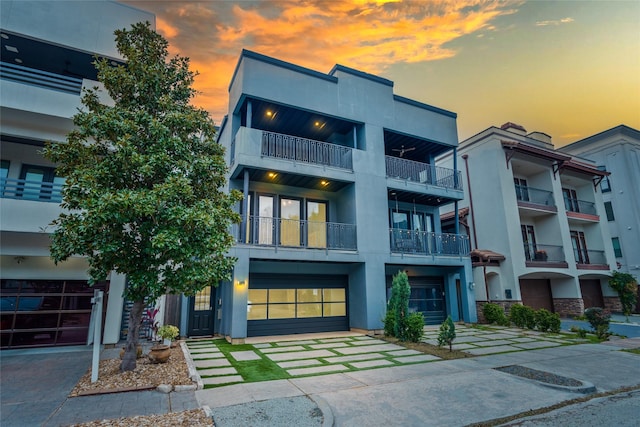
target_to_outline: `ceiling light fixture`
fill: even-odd
[[[329,185],[329,182],[324,180],[322,180],[321,183],[322,186],[326,186]]]
[[[4,33],[0,33],[0,37],[4,39],[9,39],[9,36],[8,35]]]
[[[277,173],[271,172],[269,172],[268,175],[268,177],[273,179],[273,178],[277,177]]]
[[[5,45],[5,49],[8,51],[15,53],[19,53],[18,49],[16,47],[8,45]]]

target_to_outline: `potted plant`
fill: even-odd
[[[173,340],[179,336],[179,330],[177,326],[171,325],[164,325],[158,328],[157,335],[162,338],[165,345],[170,345]]]
[[[548,258],[547,255],[546,251],[542,250],[537,250],[535,253],[535,259],[541,261],[547,261]]]

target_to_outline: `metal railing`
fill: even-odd
[[[268,217],[250,216],[247,222],[244,217],[240,224],[235,224],[232,228],[232,232],[237,242],[251,245],[285,247],[294,247],[337,250],[357,250],[356,225],[330,222],[320,222],[304,220],[296,220]]]
[[[423,255],[445,255],[468,256],[470,252],[470,245],[468,236],[464,235],[428,232],[424,231],[397,229],[389,229],[390,236],[391,252],[407,253]]]
[[[352,148],[330,143],[319,141],[288,135],[265,131],[262,131],[262,139],[261,156],[290,160],[297,162],[334,167],[349,170],[353,170]]]
[[[574,255],[577,264],[606,265],[607,263],[606,258],[605,251],[599,250],[574,249]]]
[[[524,243],[525,259],[528,261],[557,263],[566,262],[563,246],[559,245],[550,245],[538,244]]]
[[[230,164],[231,166],[234,165],[235,161],[235,156],[236,142],[236,138],[234,137],[231,142],[230,149]]]
[[[597,215],[596,206],[595,208],[595,203],[586,201],[569,198],[565,197],[564,200],[565,205],[565,209],[570,212],[582,213],[592,215]]]
[[[518,201],[526,202],[536,204],[548,206],[555,206],[553,198],[553,193],[549,191],[521,185],[515,185],[516,196]]]
[[[461,173],[452,169],[434,166],[427,163],[423,163],[391,156],[385,156],[386,172],[387,177],[403,179],[451,189],[462,190],[462,184]]]
[[[60,203],[62,200],[61,189],[62,191],[62,184],[58,183],[35,181],[30,181],[22,179],[0,178],[0,196],[3,198],[15,199],[34,200],[39,201]]]
[[[77,95],[81,94],[83,80],[79,78],[61,75],[10,63],[4,61],[0,63],[0,78],[12,81],[41,87],[66,93]]]

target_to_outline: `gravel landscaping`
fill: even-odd
[[[580,381],[546,372],[532,369],[517,365],[511,365],[509,366],[495,368],[496,370],[518,376],[550,384],[571,387],[579,387],[584,384]]]

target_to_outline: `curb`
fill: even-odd
[[[196,390],[203,390],[204,386],[202,379],[198,373],[193,360],[187,346],[185,341],[181,341],[180,344],[187,366],[188,370],[188,374],[191,379],[195,384]]]
[[[335,422],[332,410],[328,403],[324,399],[317,395],[314,396],[310,395],[307,396],[313,401],[314,401],[322,413],[323,417],[322,427],[333,427]]]

